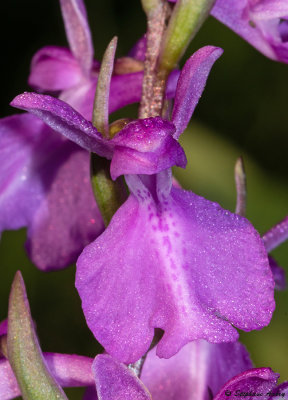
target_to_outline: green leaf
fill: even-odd
[[[8,331],[7,338],[8,358],[17,380],[24,400],[67,400],[65,393],[52,376],[48,368],[44,359],[34,327],[23,279],[19,270],[15,275],[10,294],[8,316]]]

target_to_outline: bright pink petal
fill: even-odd
[[[66,103],[50,96],[33,93],[25,93],[17,96],[11,103],[12,106],[28,111],[41,119],[54,130],[60,133],[83,148],[96,153],[101,156],[111,158],[111,147],[108,141],[102,138],[101,134],[94,128],[90,122],[86,120],[76,111]]]
[[[82,356],[51,353],[44,353],[44,357],[51,372],[61,386],[66,387],[73,387],[94,385],[94,378],[92,374],[92,359]],[[21,395],[17,382],[8,360],[4,358],[0,358],[0,396],[1,400],[8,400],[13,399]]]
[[[75,57],[79,62],[82,69],[88,76],[92,67],[93,57],[93,45],[87,18],[87,16],[83,0],[60,0],[61,8],[65,26],[67,37],[72,51]]]
[[[116,179],[119,175],[126,174],[147,174],[151,175],[176,165],[184,168],[186,165],[186,157],[184,151],[177,141],[172,136],[175,131],[175,127],[171,122],[164,120],[158,117],[137,120],[130,123],[115,136],[112,141],[115,146],[115,150],[113,156],[110,169],[112,179]]]
[[[157,347],[157,355],[168,358],[175,354],[189,341],[203,338],[213,343],[235,341],[239,335],[230,323],[243,330],[259,329],[269,323],[274,309],[274,283],[262,239],[246,219],[224,210],[218,205],[187,191],[172,188],[170,195],[171,181],[162,173],[157,176],[157,191],[151,184],[151,191],[134,175],[125,178],[133,193],[122,207],[117,211],[108,227],[97,240],[85,248],[77,263],[76,286],[80,295],[87,323],[97,339],[112,356],[124,362],[134,362],[148,350],[156,327],[166,332]]]
[[[141,375],[141,379],[150,392],[153,399],[160,400],[181,400],[194,399],[201,400],[208,399],[210,394],[216,394],[225,383],[234,376],[248,369],[253,368],[247,351],[239,342],[218,344],[212,344],[202,340],[198,340],[190,343],[185,346],[174,356],[169,359],[161,359],[157,357],[155,349],[149,352],[144,365]]]
[[[182,70],[178,81],[172,117],[172,121],[176,127],[176,133],[173,137],[178,138],[187,126],[204,89],[210,71],[215,61],[220,57],[223,52],[223,50],[219,48],[211,46],[207,46],[200,49],[191,56],[185,64]]]
[[[32,60],[30,73],[28,83],[31,86],[42,91],[57,91],[64,90],[76,85],[83,77],[82,71],[77,61],[68,49],[59,47],[47,46],[38,51],[34,56]]]
[[[275,373],[269,368],[255,368],[244,372],[241,374],[236,376],[223,386],[219,393],[214,398],[214,400],[226,400],[229,395],[229,399],[235,400],[239,399],[241,392],[244,398],[248,400],[253,400],[258,397],[264,397],[265,399],[267,393],[274,388],[277,383],[278,377],[279,379],[279,374]],[[264,396],[255,396],[255,393],[259,393]],[[245,398],[244,393],[246,393]]]
[[[119,363],[108,355],[101,355],[96,356],[96,357],[93,363],[93,370],[95,378],[97,393],[100,400],[152,400],[151,396],[141,381],[137,378],[135,374],[124,365]]]

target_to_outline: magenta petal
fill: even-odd
[[[287,16],[285,10],[288,6],[283,6],[283,0],[279,0],[279,3],[274,0],[251,2],[247,0],[217,0],[211,12],[213,16],[238,34],[253,46],[269,58],[288,63],[288,44],[281,40],[281,36],[278,27],[281,17],[284,18]],[[284,15],[279,12],[284,10]],[[278,14],[278,18],[274,17]]]
[[[92,41],[85,8],[83,0],[60,0],[61,7],[67,36],[71,49],[75,57],[79,62],[84,72],[88,75],[91,69],[93,60],[93,45]]]
[[[151,175],[176,165],[184,168],[186,165],[186,157],[184,151],[178,142],[172,136],[175,131],[174,125],[170,122],[158,117],[132,121],[112,139],[115,149],[111,164],[111,176],[113,180],[119,176],[125,174],[147,174]]]
[[[92,372],[92,364],[93,360],[88,357],[75,355],[52,353],[44,353],[45,359],[51,372],[56,378],[59,384],[64,387],[73,387],[94,385],[94,378]]]
[[[90,151],[94,152],[103,157],[111,158],[111,146],[107,140],[103,139],[100,133],[93,126],[90,122],[86,120],[76,111],[66,103],[50,96],[33,93],[25,93],[17,96],[11,103],[12,106],[28,111],[41,119],[54,130],[60,133],[83,148]]]
[[[172,121],[176,127],[176,132],[174,136],[177,139],[185,129],[187,126],[204,89],[210,71],[215,61],[220,57],[223,52],[221,48],[210,46],[205,46],[193,54],[184,65],[178,81],[172,117]]]
[[[28,229],[28,238],[27,247],[30,258],[37,267],[43,270],[52,270],[66,267],[73,263],[77,258],[85,246],[90,243],[103,231],[104,227],[103,221],[94,198],[89,177],[90,173],[90,166],[89,153],[78,148],[73,143],[67,142],[65,148],[61,148],[61,164],[59,165],[47,190],[45,198],[35,213],[33,220]],[[57,162],[57,154],[54,152],[54,167]]]
[[[109,99],[109,112],[111,113],[127,105],[140,101],[141,97],[142,89],[143,72],[120,75],[116,75],[112,76]],[[90,79],[92,80],[79,83],[77,86],[65,91],[60,94],[60,99],[68,103],[79,112],[88,120],[92,119],[93,104],[94,100],[97,82],[97,78]],[[173,93],[173,81],[169,88],[169,94]],[[175,86],[174,91],[175,93]]]
[[[145,57],[147,44],[147,39],[145,34],[142,38],[140,38],[130,51],[128,54],[131,57],[137,60],[141,61],[145,61]]]
[[[279,374],[275,373],[269,368],[257,368],[243,372],[242,374],[238,375],[233,378],[223,386],[219,393],[214,398],[214,400],[227,400],[227,392],[230,400],[231,399],[235,400],[239,399],[239,393],[246,393],[245,399],[250,400],[255,400],[255,393],[262,393],[261,397],[266,397],[266,394],[276,386]],[[248,395],[250,391],[251,395]]]
[[[152,400],[150,394],[141,381],[137,378],[135,374],[124,365],[119,363],[108,355],[97,355],[94,361],[92,368],[94,373],[97,391],[99,399],[100,400]]]
[[[5,320],[1,321],[0,324],[0,337],[7,334],[7,332],[8,322],[6,318]]]
[[[234,376],[253,367],[245,347],[238,342],[232,343],[212,344],[202,340],[198,340],[190,343],[185,346],[174,356],[167,360],[158,358],[154,349],[148,353],[141,375],[141,379],[150,392],[153,399],[160,400],[186,400],[191,398],[203,400],[208,398],[209,393],[216,394],[225,383]]]
[[[142,92],[142,88],[143,72],[138,72],[134,73],[120,75],[115,75],[112,77],[110,90],[109,103],[109,113],[116,111],[118,109],[130,104],[140,101]]]
[[[270,400],[274,400],[278,399],[278,400],[282,398],[283,399],[287,398],[288,394],[288,381],[286,381],[271,390],[270,389],[271,395],[272,396],[268,399]],[[278,397],[276,397],[277,395],[278,393]]]
[[[82,356],[51,353],[43,353],[48,366],[53,375],[61,386],[66,387],[73,387],[94,385],[94,379],[91,368],[93,360],[87,357]],[[17,382],[8,360],[1,357],[0,362],[0,396],[1,400],[10,400],[21,395]]]
[[[5,358],[0,358],[0,396],[1,400],[8,400],[13,399],[20,395],[21,394],[15,377],[8,360]]]
[[[269,257],[269,262],[270,266],[273,276],[275,283],[275,289],[280,290],[285,290],[286,288],[286,283],[285,270],[277,264],[277,263],[270,255]]]
[[[7,229],[17,229],[21,227],[28,227],[28,248],[33,262],[41,269],[52,269],[64,267],[75,261],[82,249],[103,231],[103,222],[95,202],[89,179],[89,154],[56,133],[35,116],[27,114],[22,114],[0,120],[0,159],[2,170],[0,181],[0,232]]]
[[[59,47],[47,46],[38,51],[34,56],[32,60],[30,73],[28,83],[31,86],[42,91],[55,91],[64,90],[76,85],[82,79],[82,71],[77,61],[68,49]]]
[[[274,309],[274,284],[263,242],[251,224],[244,218],[224,210],[218,205],[187,191],[173,188],[169,196],[171,181],[162,174],[158,174],[158,196],[154,191],[150,192],[137,176],[127,176],[126,180],[133,194],[115,214],[109,226],[97,240],[85,248],[77,263],[76,286],[80,295],[86,320],[94,335],[111,355],[124,362],[134,362],[146,352],[153,337],[155,327],[163,329],[165,333],[157,347],[157,354],[161,357],[168,358],[174,355],[189,341],[202,338],[214,343],[235,341],[239,334],[230,324],[244,330],[260,329],[269,323]]]
[[[57,153],[64,143],[64,139],[52,131],[40,120],[33,115],[25,114],[5,118],[0,121],[0,160],[1,166],[0,189],[0,232],[6,229],[18,229],[30,224],[39,206],[45,197],[46,188],[42,180],[43,174],[47,181],[53,175],[55,171],[52,163],[50,171],[45,168],[49,162],[49,157],[55,152]]]

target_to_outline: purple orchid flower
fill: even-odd
[[[131,122],[111,140],[103,139],[93,126],[68,105],[56,99],[34,94],[19,95],[11,104],[29,111],[41,118],[54,129],[85,148],[111,159],[111,174],[114,178],[125,173],[131,195],[116,213],[107,229],[95,242],[85,248],[77,263],[76,286],[80,295],[87,323],[97,339],[114,358],[127,363],[136,361],[148,350],[154,334],[154,328],[160,328],[166,332],[157,347],[157,355],[168,358],[175,354],[188,342],[202,338],[214,343],[235,341],[239,335],[232,325],[244,330],[260,329],[269,323],[274,309],[274,283],[263,241],[249,222],[244,218],[224,210],[218,205],[189,192],[172,187],[170,167],[175,164],[185,166],[184,156],[176,140],[186,127],[201,95],[212,65],[223,51],[210,45],[197,51],[186,63],[178,82],[171,122],[165,121],[159,117]]]
[[[62,138],[36,117],[28,114],[22,114],[2,119],[0,123],[0,158],[2,169],[0,184],[1,199],[0,204],[0,233],[4,230],[28,227],[28,240],[26,245],[31,259],[36,266],[43,270],[63,268],[76,261],[77,257],[85,246],[97,237],[104,229],[103,221],[94,199],[89,179],[89,153],[69,141]],[[42,91],[57,92],[61,91],[60,96],[75,107],[83,115],[90,119],[92,115],[92,110],[98,72],[98,63],[93,61],[93,48],[85,10],[82,0],[62,0],[61,5],[68,39],[72,53],[69,50],[57,47],[47,47],[39,51],[33,58],[29,83]],[[110,103],[109,108],[111,112],[127,104],[141,100],[142,71],[112,76]],[[142,43],[139,49],[136,47],[133,52],[140,60],[143,56]],[[174,86],[177,79],[177,72],[172,78],[170,88]]]
[[[98,398],[102,400],[115,400],[120,398],[124,400],[205,400],[223,400],[229,398],[238,399],[240,394],[247,399],[251,400],[255,398],[255,393],[261,393],[263,398],[269,400],[273,398],[275,394],[280,392],[282,396],[288,393],[288,383],[286,382],[277,387],[278,374],[274,373],[270,368],[253,368],[247,352],[240,343],[216,344],[211,344],[204,341],[196,341],[185,346],[179,353],[168,360],[159,359],[153,351],[149,352],[142,371],[141,378],[142,382],[124,365],[120,364],[108,355],[97,355],[92,367],[95,378]],[[90,396],[85,400],[97,400],[96,391],[93,397],[89,388]]]
[[[62,387],[73,387],[82,386],[87,388],[83,400],[141,400],[196,400],[223,400],[227,398],[227,393],[231,392],[230,398],[234,399],[236,394],[242,393],[255,392],[262,393],[264,398],[268,400],[272,399],[272,394],[281,393],[288,394],[288,382],[276,386],[279,375],[275,373],[269,368],[253,368],[249,355],[244,346],[239,343],[212,344],[202,340],[198,340],[183,347],[179,353],[168,360],[164,360],[157,357],[154,349],[148,353],[141,375],[141,380],[126,366],[116,361],[109,355],[97,355],[94,361],[87,357],[54,353],[44,353],[45,360],[52,374]],[[0,360],[0,394],[2,400],[9,400],[21,395],[17,382],[8,360],[2,356]],[[248,394],[245,398],[252,399]]]
[[[161,328],[165,332],[157,347],[157,356],[168,358],[177,353],[187,342],[202,338],[214,343],[235,341],[239,335],[232,325],[244,330],[260,329],[269,323],[274,307],[273,291],[274,284],[264,244],[257,232],[246,219],[224,210],[218,205],[189,192],[172,187],[171,172],[164,171],[155,176],[125,176],[131,195],[124,205],[117,212],[105,232],[94,242],[85,248],[77,263],[76,286],[80,295],[87,323],[97,339],[113,357],[124,362],[135,362],[148,350],[154,334],[154,328]],[[210,68],[222,52],[218,49],[206,47],[194,54],[185,65],[178,82],[172,118],[176,128],[174,137],[178,138],[181,132],[185,129],[204,87]]]
[[[211,12],[213,16],[233,30],[266,56],[272,59],[286,63],[288,63],[288,2],[284,0],[217,0]]]

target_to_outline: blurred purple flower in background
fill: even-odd
[[[288,63],[288,0],[217,0],[211,12],[212,15],[242,37],[258,50],[268,57],[281,62]]]

